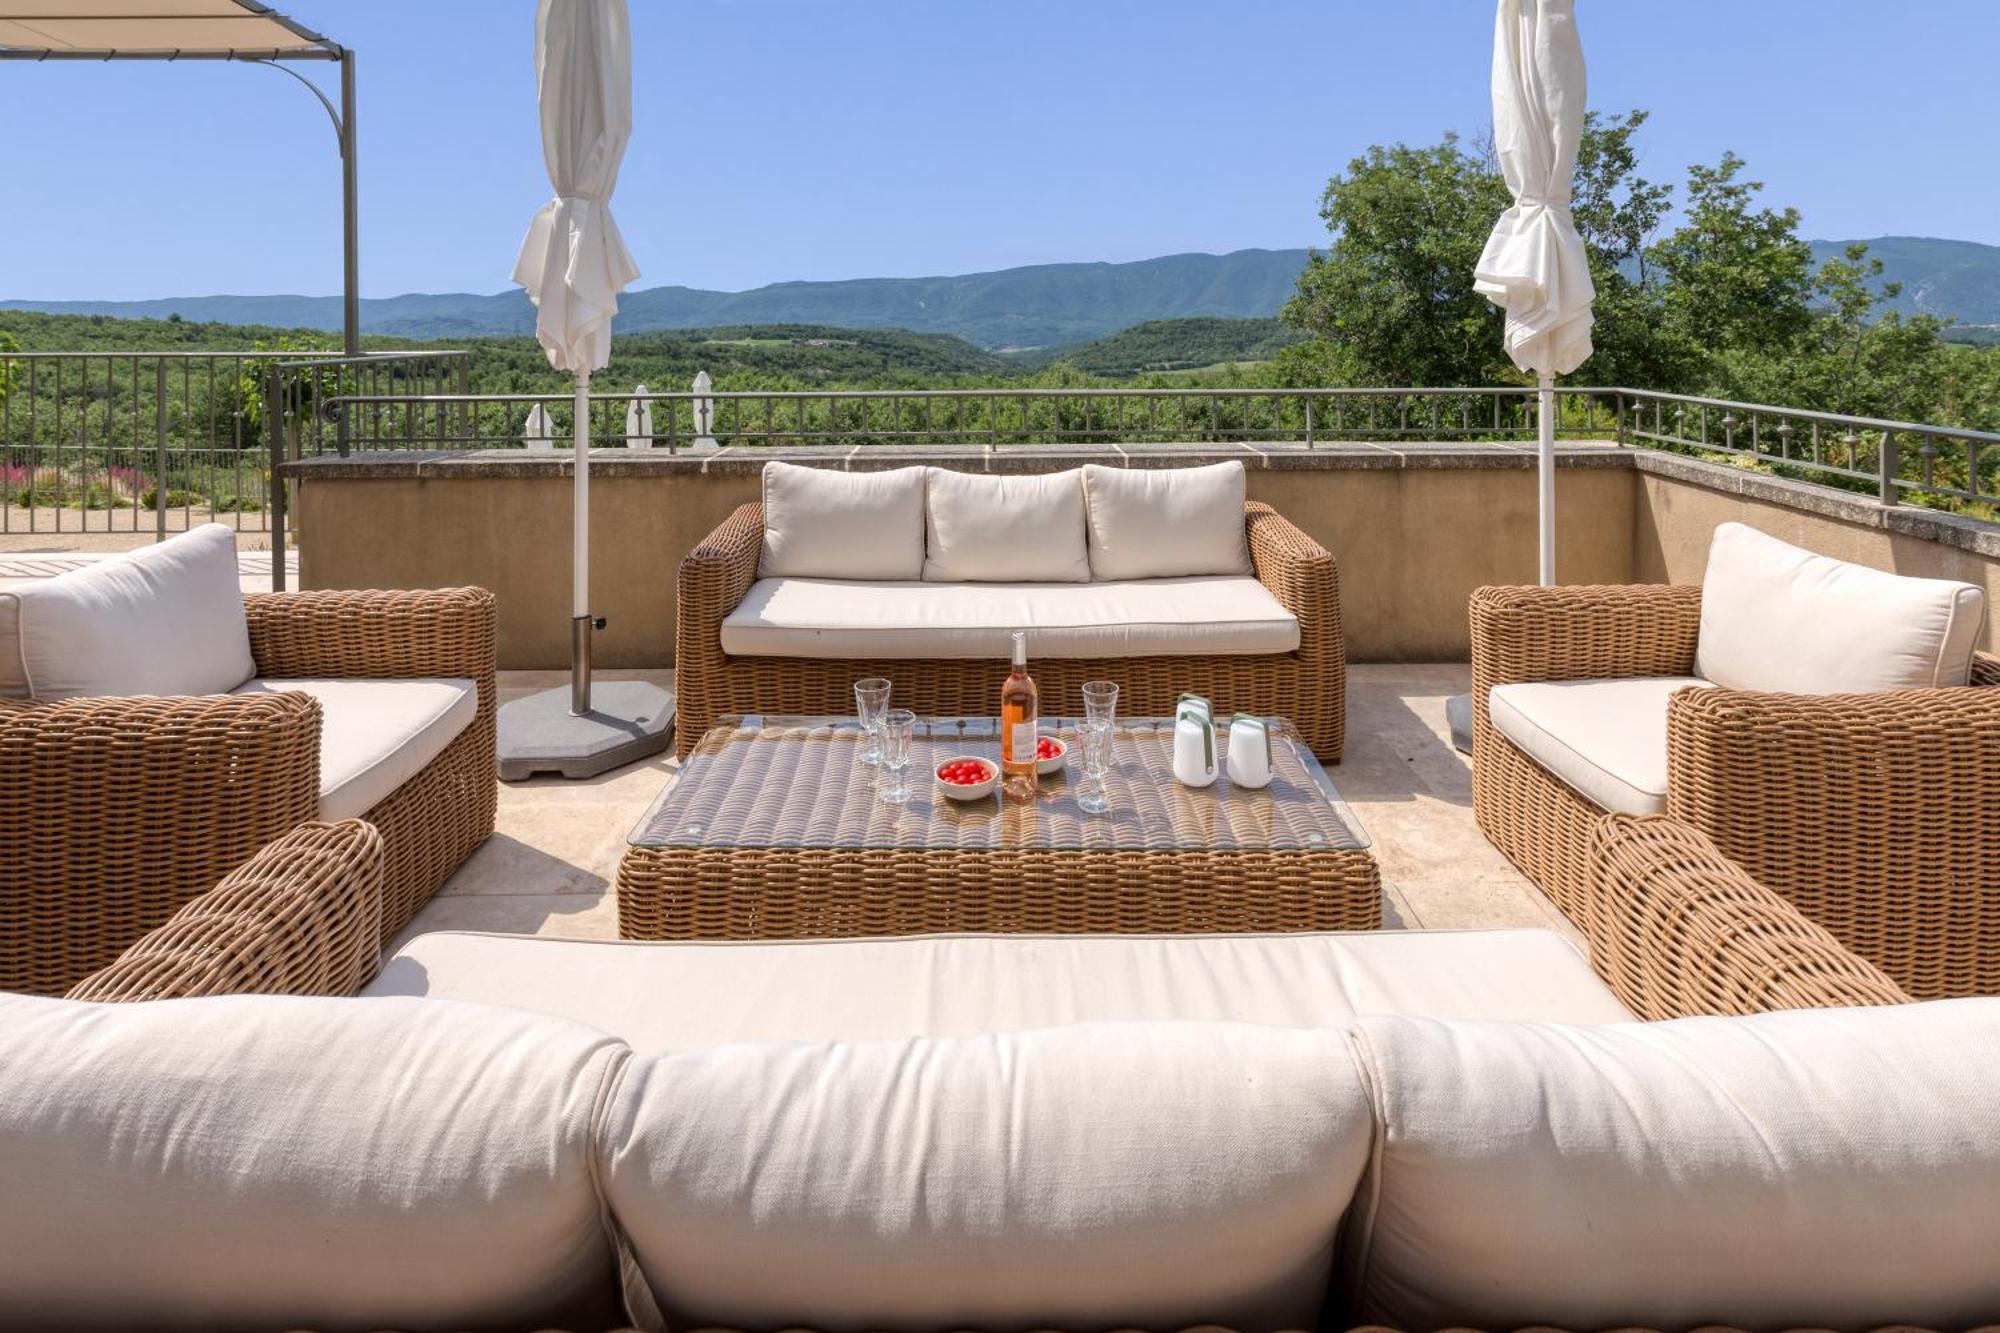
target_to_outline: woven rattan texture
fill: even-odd
[[[1553,587],[1485,587],[1471,597],[1474,721],[1473,783],[1475,815],[1484,834],[1546,892],[1573,922],[1588,932],[1589,885],[1586,852],[1591,832],[1603,812],[1518,750],[1492,727],[1487,702],[1493,685],[1526,681],[1692,674],[1699,621],[1699,588],[1658,585]]]
[[[474,680],[479,693],[475,719],[424,769],[361,817],[380,830],[384,845],[383,939],[392,938],[493,829],[497,809],[495,601],[491,593],[475,587],[419,591],[326,591],[253,595],[246,598],[253,652],[261,675],[280,678],[381,678],[448,677]]]
[[[320,708],[306,695],[100,698],[0,706],[0,990],[60,995],[207,890],[268,842],[315,815],[317,807]]]
[[[851,724],[760,725],[753,720],[713,729],[698,745],[673,789],[634,836],[636,842],[747,849],[778,847],[973,850],[1126,850],[1181,849],[1223,852],[1356,848],[1366,842],[1329,798],[1323,774],[1309,752],[1286,731],[1273,743],[1275,778],[1266,790],[1234,790],[1225,774],[1206,790],[1185,788],[1172,779],[1172,730],[1160,720],[1125,721],[1114,736],[1114,766],[1106,783],[1112,810],[1097,815],[1083,811],[1076,801],[1078,781],[1072,772],[1046,778],[1034,802],[989,799],[957,803],[937,791],[930,770],[949,755],[976,754],[998,762],[998,744],[988,720],[920,722],[908,773],[909,803],[888,805],[877,798],[875,770],[859,761],[861,734]],[[1073,738],[1071,728],[1048,728]]]
[[[1685,692],[1669,708],[1669,814],[1707,833],[1721,852],[1920,999],[2000,993],[2000,687],[1980,686],[1817,697],[1710,690]]]
[[[2000,747],[2000,661],[1976,658],[1972,686],[1843,696],[1796,696],[1720,690],[1684,691],[1669,708],[1669,814],[1704,833],[1724,855],[1919,999],[2000,991]],[[1692,674],[1700,589],[1643,585],[1627,587],[1483,588],[1472,598],[1475,722],[1474,807],[1482,830],[1586,932],[1592,930],[1588,847],[1600,811],[1502,737],[1491,725],[1485,703],[1492,685],[1516,681]]]
[[[374,975],[381,953],[382,842],[376,830],[359,820],[334,824],[307,822],[275,841],[127,949],[115,962],[71,988],[69,998],[102,1001],[132,1001],[232,994],[353,995]]]
[[[1281,781],[1267,792],[1183,791],[1167,777],[1165,733],[1144,725],[1123,730],[1112,796],[1121,813],[1089,817],[1076,809],[1068,778],[1054,779],[1033,807],[991,800],[963,809],[932,793],[925,755],[913,765],[911,805],[884,807],[854,757],[856,735],[836,727],[720,728],[702,739],[682,778],[638,836],[661,841],[629,848],[618,872],[620,934],[629,939],[807,938],[949,932],[1210,932],[1374,929],[1381,924],[1381,891],[1378,866],[1312,775],[1304,752],[1281,753]],[[926,744],[939,756],[962,745],[950,728]]]
[[[1296,652],[1279,655],[1079,659],[1036,658],[1031,665],[1048,712],[1078,711],[1080,686],[1089,679],[1114,679],[1121,684],[1121,708],[1133,715],[1169,713],[1181,691],[1207,694],[1221,711],[1285,715],[1320,758],[1337,762],[1344,746],[1345,666],[1337,569],[1326,550],[1265,504],[1246,505],[1246,534],[1258,578],[1299,621],[1302,641]],[[953,660],[909,661],[730,657],[720,649],[720,626],[755,581],[762,538],[762,506],[742,505],[683,560],[679,573],[676,638],[678,749],[683,758],[720,716],[748,714],[839,714],[851,710],[853,680],[878,674],[893,680],[895,703],[929,715],[976,715],[993,709],[1001,673],[996,662]]]
[[[1907,1003],[1912,998],[1883,973],[1722,855],[1703,833],[1670,819],[1611,815],[1596,824],[1588,851],[1593,890],[1589,954],[1598,973],[1641,1019],[1654,1020],[1709,1014],[1747,1014],[1783,1009]]]

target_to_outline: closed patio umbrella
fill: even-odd
[[[1475,267],[1475,289],[1505,309],[1505,348],[1517,367],[1538,376],[1538,578],[1543,587],[1555,584],[1555,441],[1557,411],[1553,377],[1573,370],[1590,356],[1594,293],[1586,250],[1571,215],[1572,180],[1586,112],[1586,69],[1572,0],[1498,0],[1491,78],[1495,147],[1514,203],[1499,218]],[[1446,702],[1454,745],[1468,753],[1472,746],[1472,699],[1457,695]]]
[[[627,449],[648,449],[652,447],[652,439],[654,431],[651,400],[644,397],[649,391],[646,385],[642,383],[637,385],[634,392],[638,396],[628,402],[625,423],[625,441]]]
[[[546,700],[502,716],[501,776],[526,777],[538,759],[569,776],[584,776],[663,748],[672,705],[663,691],[634,691],[619,683],[617,705],[601,698],[594,709],[590,648],[595,627],[589,584],[589,378],[608,362],[618,293],[640,275],[609,208],[632,125],[630,24],[625,0],[539,0],[535,49],[543,153],[555,196],[534,216],[513,273],[537,308],[536,335],[552,366],[575,377],[571,661],[568,713],[579,722],[566,725],[550,718]],[[644,717],[626,716],[635,699]]]
[[[1586,250],[1570,213],[1572,181],[1586,110],[1586,67],[1571,0],[1499,0],[1491,76],[1495,145],[1505,179],[1515,203],[1499,217],[1475,269],[1475,288],[1506,310],[1505,347],[1517,367],[1538,375],[1539,473],[1539,566],[1542,585],[1554,584],[1554,437],[1556,417],[1553,377],[1575,370],[1591,353],[1593,287]]]

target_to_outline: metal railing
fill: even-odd
[[[463,352],[386,353],[355,358],[314,358],[280,351],[0,352],[0,533],[148,533],[158,538],[203,522],[222,521],[244,531],[271,531],[273,445],[288,456],[317,451],[325,424],[317,410],[318,400],[346,391],[433,394],[466,388],[467,361]]]
[[[2000,505],[2000,434],[1943,426],[1626,389],[1617,390],[1620,442],[1726,457],[1778,475],[1873,495],[1883,503],[1966,511],[1992,519]]]
[[[598,447],[630,443],[676,451],[710,439],[722,446],[845,449],[879,446],[1010,448],[1074,444],[1259,443],[1315,448],[1342,442],[1524,443],[1537,436],[1535,390],[1524,385],[1470,388],[988,388],[639,393],[593,391],[591,437]],[[1613,387],[1559,387],[1559,438],[1604,440],[1695,455],[1905,504],[2000,518],[2000,433]],[[326,400],[324,412],[370,448],[488,449],[522,447],[528,414],[539,405],[551,444],[564,447],[572,433],[572,394],[343,395]],[[653,429],[643,440],[627,440],[628,409],[636,402],[648,411]]]
[[[627,410],[636,402],[650,411],[652,427],[642,446],[679,451],[706,437],[728,446],[793,448],[890,446],[1008,448],[1073,444],[1230,443],[1291,442],[1311,447],[1339,441],[1517,441],[1536,437],[1535,391],[1532,387],[1492,386],[1471,388],[966,388],[716,392],[592,391],[591,439],[598,448],[628,443]],[[529,412],[540,406],[553,443],[564,446],[573,434],[572,393],[444,394],[423,400],[397,395],[348,394],[332,400],[324,408],[333,419],[367,420],[373,447],[479,449],[524,447]],[[1616,425],[1616,405],[1591,390],[1563,390],[1568,433],[1608,435]]]

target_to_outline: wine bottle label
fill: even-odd
[[[1031,721],[1013,723],[1008,737],[1007,758],[1015,762],[1031,762],[1035,759],[1038,743],[1037,724]]]

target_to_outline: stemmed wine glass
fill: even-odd
[[[881,720],[888,707],[891,691],[891,683],[887,678],[875,677],[855,681],[854,690],[858,719],[864,733],[858,756],[860,763],[873,766],[879,763],[881,756]]]
[[[879,723],[880,749],[880,773],[877,786],[879,798],[885,803],[895,805],[907,803],[912,796],[907,774],[912,755],[916,717],[910,709],[895,708],[884,712]]]

